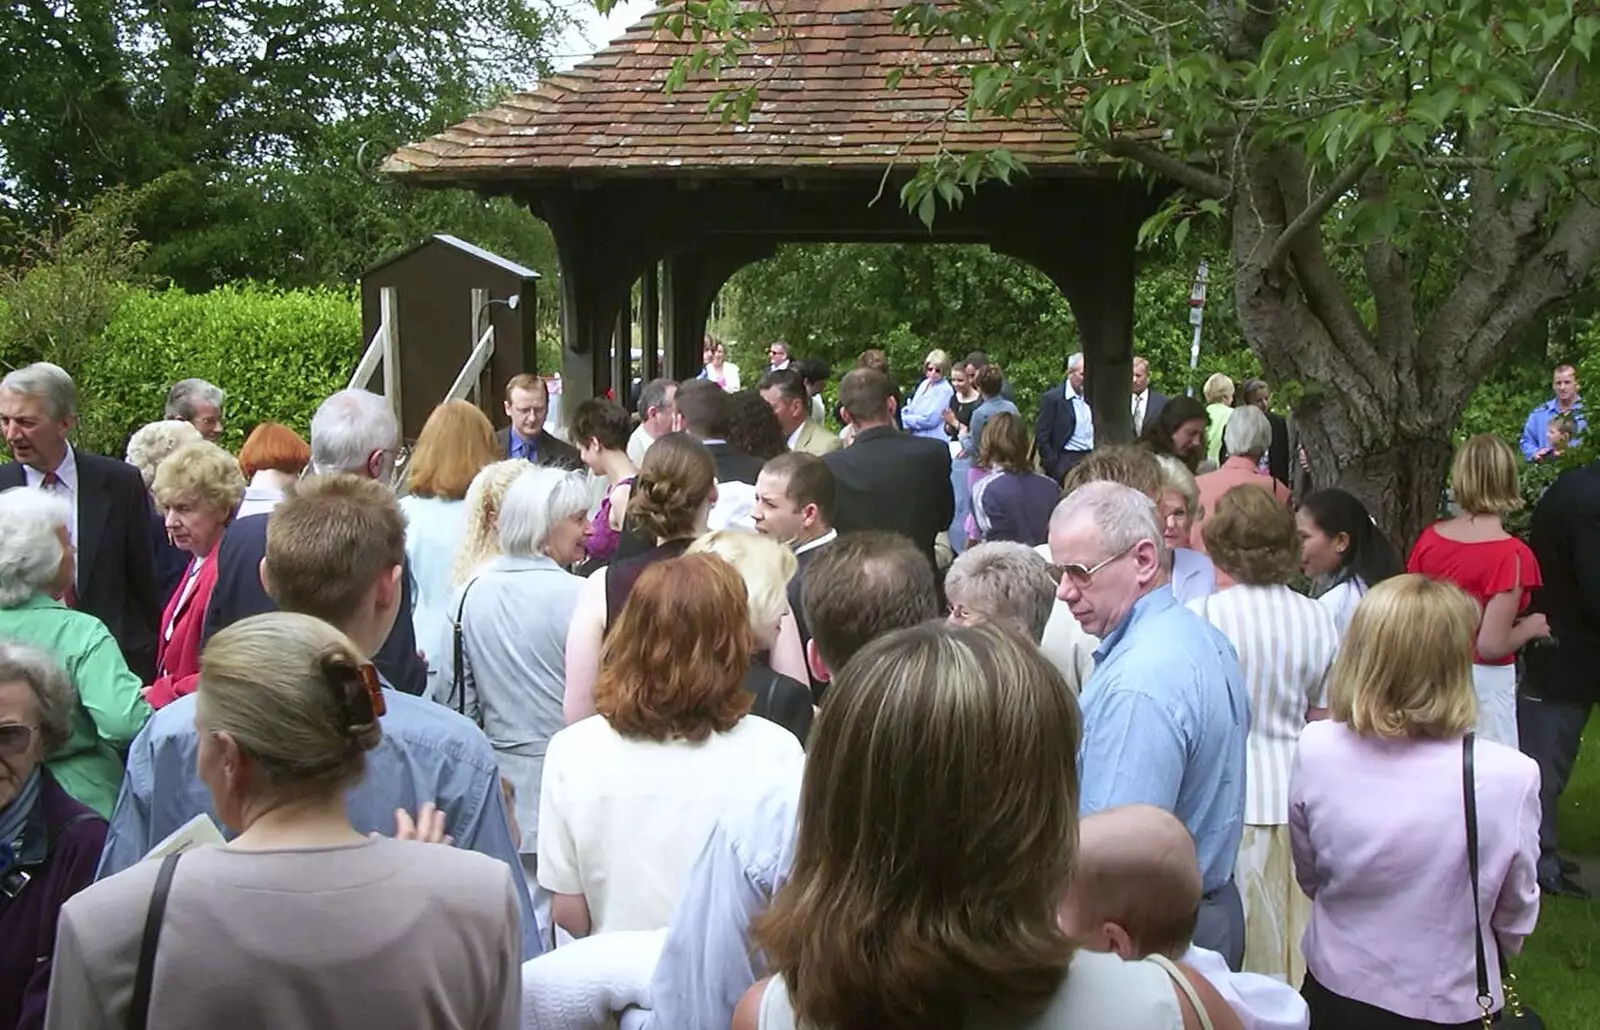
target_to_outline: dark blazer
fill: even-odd
[[[1068,471],[1064,448],[1076,429],[1075,410],[1067,394],[1068,384],[1064,381],[1042,394],[1040,401],[1040,409],[1035,423],[1034,443],[1043,471],[1059,482]]]
[[[539,457],[539,463],[569,470],[580,468],[582,463],[576,448],[554,436],[541,428],[536,441],[536,452]],[[499,454],[504,458],[509,458],[511,453],[511,428],[507,426],[500,429],[495,435],[495,439]]]
[[[1538,562],[1544,583],[1533,591],[1530,610],[1546,614],[1555,643],[1530,646],[1523,652],[1526,689],[1536,696],[1550,700],[1574,702],[1600,702],[1600,595],[1600,464],[1592,464],[1562,473],[1537,502],[1531,517],[1528,541]]]
[[[886,425],[857,432],[853,444],[822,458],[834,476],[836,485],[835,528],[842,533],[858,530],[882,530],[900,533],[913,541],[934,562],[934,538],[951,525],[954,508],[949,447],[940,441],[913,436]]]
[[[77,473],[77,608],[103,621],[117,642],[128,665],[147,684],[154,678],[158,619],[165,599],[158,596],[151,536],[152,504],[139,470],[124,462],[75,450],[74,457]],[[24,466],[16,461],[0,467],[0,489],[26,485]]]
[[[797,565],[796,571],[787,584],[787,594],[789,603],[794,616],[798,634],[803,650],[812,638],[802,603],[802,588],[806,569],[812,560],[829,546],[831,542],[813,548],[796,555]],[[814,700],[820,703],[820,697],[826,686],[826,682],[811,678],[810,683]]]
[[[1273,479],[1287,485],[1293,482],[1290,476],[1290,450],[1289,439],[1290,435],[1288,423],[1284,416],[1268,411],[1266,415],[1271,429],[1271,439],[1267,456],[1268,468]],[[1229,452],[1225,441],[1219,450],[1219,464],[1228,458]]]
[[[1157,419],[1168,400],[1168,396],[1151,389],[1147,392],[1144,425],[1149,425]]]
[[[753,659],[743,684],[745,690],[754,695],[750,714],[764,718],[790,731],[804,748],[814,717],[812,693],[807,685],[772,670],[765,662]]]
[[[722,482],[739,482],[754,485],[764,464],[762,460],[746,453],[730,444],[723,442],[706,444],[715,462],[717,479]]]
[[[215,562],[217,577],[206,610],[201,647],[217,631],[250,616],[276,611],[277,607],[262,585],[259,570],[266,551],[266,533],[270,512],[237,520],[230,525],[217,550]],[[407,565],[402,574],[400,612],[389,635],[373,660],[380,673],[393,688],[409,694],[421,695],[426,687],[427,665],[418,655],[410,613],[414,604],[411,574]]]
[[[66,900],[94,882],[95,872],[107,831],[107,821],[68,795],[45,769],[35,810],[23,829],[22,864],[32,878],[10,903],[0,899],[0,1027],[33,1030],[43,1026],[59,912]]]

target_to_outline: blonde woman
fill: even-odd
[[[126,461],[139,470],[147,490],[151,489],[159,463],[182,446],[204,440],[199,430],[190,422],[169,419],[148,424],[134,433],[127,444]],[[152,508],[151,529],[157,596],[164,604],[181,580],[190,559],[189,554],[176,547],[168,536],[163,515],[158,508]]]
[[[508,489],[531,464],[523,458],[495,462],[482,468],[473,479],[464,501],[465,511],[451,569],[451,587],[459,587],[469,580],[479,566],[501,555],[498,525],[499,512]]]
[[[1287,827],[1289,774],[1297,741],[1308,721],[1326,716],[1326,678],[1338,650],[1339,630],[1327,607],[1287,586],[1299,570],[1299,540],[1295,517],[1263,490],[1243,485],[1225,493],[1204,530],[1211,558],[1235,586],[1188,602],[1188,607],[1221,631],[1235,648],[1250,700],[1250,723],[1247,741],[1244,825],[1234,872],[1244,906],[1245,925],[1244,971],[1270,976],[1297,988],[1305,975],[1300,943],[1311,905],[1294,880]]]
[[[1187,603],[1215,592],[1217,585],[1216,567],[1208,556],[1194,548],[1194,527],[1201,512],[1199,489],[1195,476],[1181,460],[1169,454],[1155,454],[1160,474],[1160,494],[1157,503],[1157,513],[1161,520],[1164,541],[1172,557],[1171,588],[1179,603]]]
[[[133,982],[152,898],[162,881],[168,884],[149,1001],[148,1025],[172,1028],[222,1026],[243,1030],[299,1026],[514,1028],[520,1024],[521,919],[508,865],[472,851],[358,833],[346,815],[345,792],[362,777],[368,752],[380,745],[385,704],[375,671],[351,640],[326,622],[300,614],[276,613],[249,618],[216,633],[204,653],[194,719],[199,732],[198,771],[220,820],[238,835],[230,842],[134,866],[79,893],[62,909],[46,1024],[52,1030],[111,1030],[129,1025]],[[430,840],[443,834],[436,814],[424,808],[421,835]]]
[[[1206,404],[1207,425],[1206,430],[1206,456],[1214,465],[1219,463],[1224,429],[1233,411],[1235,384],[1231,378],[1221,373],[1214,373],[1205,381],[1202,391]]]
[[[902,427],[913,435],[949,443],[944,426],[944,412],[949,409],[955,390],[948,380],[950,360],[945,351],[936,349],[928,353],[924,365],[924,375],[901,414]]]
[[[773,650],[785,625],[795,624],[788,598],[788,586],[799,564],[791,549],[766,536],[739,530],[722,530],[701,538],[691,545],[687,554],[705,553],[718,555],[731,564],[745,582],[753,653],[749,671],[744,680],[745,689],[754,696],[751,712],[788,729],[804,746],[813,720],[814,710],[809,685],[773,670],[766,656]]]
[[[1501,516],[1522,506],[1515,451],[1497,437],[1485,434],[1466,440],[1457,451],[1452,466],[1451,484],[1460,513],[1426,528],[1413,547],[1406,570],[1453,583],[1479,603],[1482,613],[1477,635],[1473,676],[1478,702],[1477,732],[1485,739],[1517,747],[1515,656],[1525,644],[1551,636],[1544,613],[1522,614],[1543,577],[1531,548],[1504,529]]]
[[[734,1030],[847,1030],[951,1030],[977,1026],[1040,1030],[1116,1027],[1120,1030],[1176,1030],[1199,1025],[1202,1014],[1219,1030],[1238,1028],[1238,1020],[1200,976],[1163,958],[1124,963],[1118,956],[1082,950],[1060,927],[1056,913],[1076,865],[1079,793],[1075,756],[1081,728],[1078,706],[1058,674],[1028,640],[1003,628],[926,624],[890,634],[868,645],[847,664],[831,690],[805,770],[792,872],[770,907],[755,923],[755,939],[775,976],[750,988],[735,1011]]]
[[[1478,1025],[1474,904],[1483,921],[1491,1010],[1502,1007],[1500,954],[1515,954],[1537,921],[1540,901],[1536,870],[1540,816],[1538,767],[1513,749],[1484,739],[1464,743],[1477,715],[1472,665],[1479,632],[1478,606],[1456,586],[1405,574],[1373,585],[1357,607],[1328,683],[1332,720],[1309,724],[1301,734],[1290,780],[1289,824],[1296,877],[1313,904],[1303,946],[1308,972],[1303,990],[1317,1030]],[[1464,806],[1464,758],[1471,753],[1478,836],[1478,894],[1471,897]]]

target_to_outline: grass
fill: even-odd
[[[1526,943],[1521,957],[1513,963],[1523,1000],[1542,1016],[1549,1030],[1579,1030],[1600,1025],[1600,946],[1600,900],[1581,901],[1548,897],[1543,899],[1538,927]],[[1600,716],[1588,724],[1578,762],[1562,801],[1560,839],[1563,853],[1579,861],[1585,867],[1579,879],[1600,895],[1600,792]]]

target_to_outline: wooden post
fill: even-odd
[[[645,383],[662,376],[660,314],[659,264],[652,262],[641,280],[640,309],[642,364],[641,375]]]

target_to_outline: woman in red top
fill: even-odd
[[[217,579],[216,553],[228,525],[246,490],[241,468],[227,451],[204,440],[183,446],[161,461],[156,470],[152,492],[165,517],[166,529],[174,546],[193,555],[184,575],[168,601],[158,626],[157,680],[144,690],[147,703],[158,709],[195,690],[206,608]]]
[[[1477,634],[1474,676],[1479,708],[1477,730],[1478,736],[1517,748],[1515,653],[1527,643],[1551,635],[1544,614],[1521,616],[1534,590],[1542,581],[1537,561],[1526,543],[1504,531],[1501,515],[1521,506],[1515,454],[1505,442],[1486,434],[1468,439],[1456,452],[1452,468],[1452,486],[1460,514],[1427,527],[1414,545],[1406,570],[1453,583],[1477,600],[1483,612]]]

